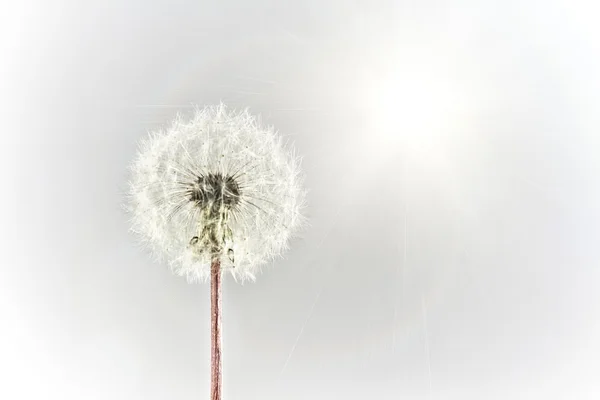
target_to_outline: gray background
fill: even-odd
[[[224,290],[224,399],[596,399],[600,394],[600,298],[599,291],[600,153],[598,9],[594,2],[572,1],[296,1],[71,1],[2,3],[0,11],[1,107],[1,147],[0,397],[8,399],[196,399],[209,397],[209,301],[207,285],[190,285],[150,259],[129,234],[127,220],[120,207],[127,182],[127,166],[141,137],[193,105],[223,101],[235,107],[248,107],[293,140],[302,155],[310,194],[310,228],[292,244],[292,250],[252,284],[238,285],[228,278]]]

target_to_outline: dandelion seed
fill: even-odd
[[[223,269],[242,281],[254,278],[262,266],[282,254],[287,249],[289,241],[305,222],[302,212],[305,201],[300,161],[272,128],[263,126],[258,119],[246,111],[233,111],[222,104],[197,110],[189,122],[179,116],[167,129],[153,133],[141,144],[139,152],[131,167],[130,196],[129,207],[133,229],[159,260],[167,262],[175,273],[186,277],[190,282],[208,280],[213,254],[226,255],[220,258]]]
[[[247,111],[234,111],[222,104],[198,109],[189,121],[178,116],[168,129],[152,133],[142,142],[136,158],[132,164],[128,207],[131,217],[132,229],[159,260],[167,262],[174,273],[186,277],[189,282],[211,280],[211,360],[212,369],[211,400],[220,399],[221,387],[221,279],[223,272],[229,272],[237,281],[254,280],[262,265],[282,255],[287,248],[290,240],[306,222],[302,214],[306,196],[299,159],[272,127],[267,127]]]

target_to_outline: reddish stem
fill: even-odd
[[[211,395],[210,400],[221,400],[222,374],[221,339],[221,271],[219,258],[215,257],[211,264]]]

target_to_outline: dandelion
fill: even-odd
[[[189,282],[211,280],[211,350],[212,368],[211,400],[220,399],[221,385],[221,334],[220,330],[221,302],[221,277],[226,271],[239,281],[254,280],[263,265],[281,255],[287,248],[290,240],[305,222],[302,212],[306,198],[299,159],[272,127],[263,126],[259,120],[247,111],[234,111],[222,104],[198,109],[189,121],[179,115],[168,129],[152,133],[142,142],[136,158],[132,164],[128,208],[131,215],[132,229],[159,260],[167,262],[174,273],[186,277]]]

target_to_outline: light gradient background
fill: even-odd
[[[310,228],[292,244],[292,250],[252,284],[238,285],[228,278],[224,288],[224,399],[596,399],[600,397],[600,109],[599,9],[592,1],[235,1],[106,1],[3,2],[0,7],[1,125],[0,398],[9,399],[200,399],[209,397],[209,287],[190,285],[150,259],[129,234],[127,219],[120,207],[127,184],[127,166],[141,137],[192,106],[224,102],[235,107],[248,107],[295,142],[303,157],[310,197]]]

